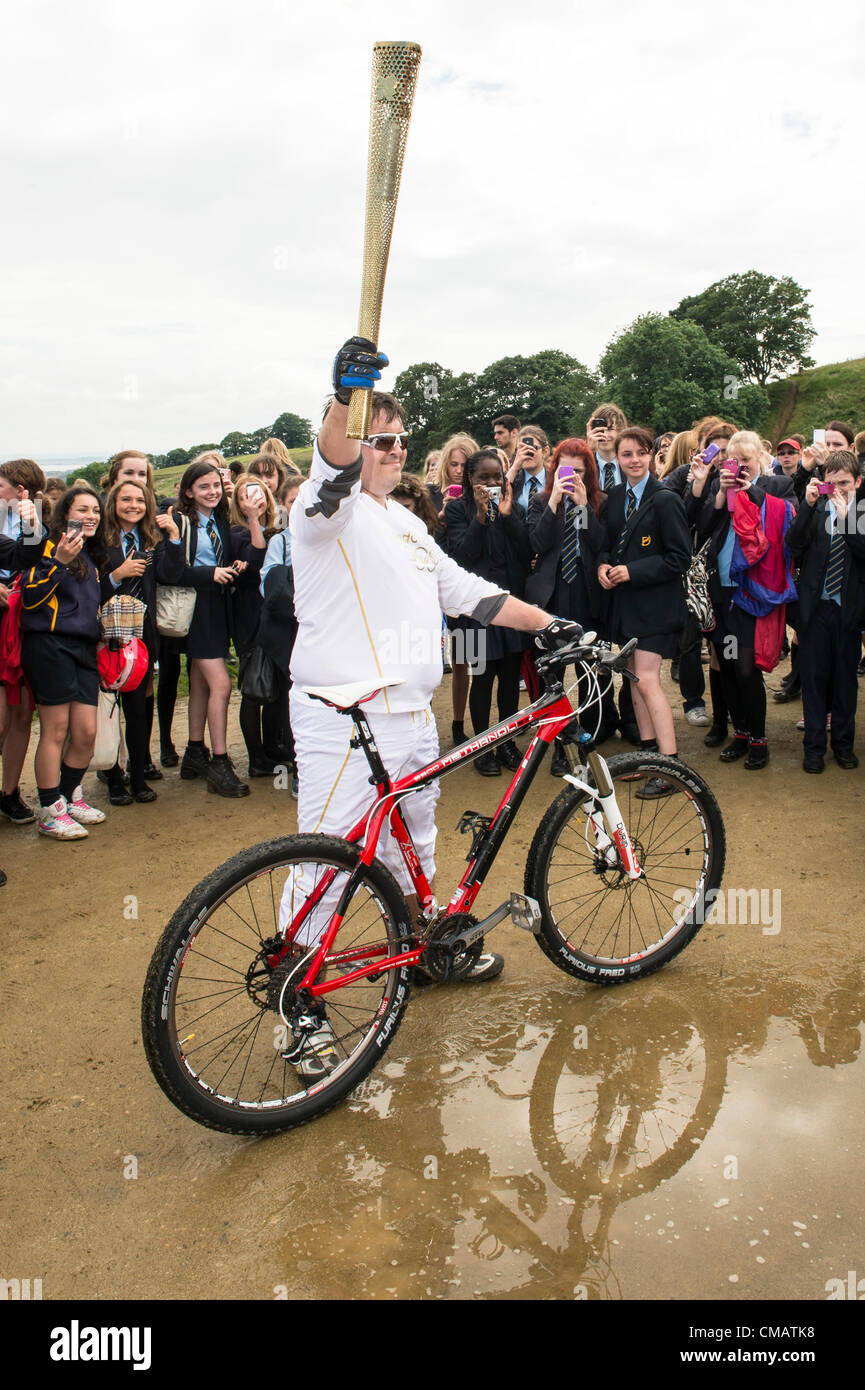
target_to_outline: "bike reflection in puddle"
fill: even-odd
[[[863,1007],[862,976],[851,981],[848,966],[844,984],[711,977],[680,973],[655,976],[638,987],[580,993],[554,988],[543,996],[519,986],[469,1015],[456,995],[444,991],[427,995],[429,1015],[403,1027],[399,1059],[392,1054],[350,1101],[353,1158],[332,1154],[319,1173],[332,1194],[353,1178],[358,1200],[339,1203],[334,1224],[295,1229],[290,1242],[316,1249],[317,1267],[334,1285],[317,1291],[318,1297],[411,1298],[509,1297],[614,1299],[622,1297],[609,1230],[620,1204],[650,1193],[684,1167],[710,1131],[723,1101],[729,1060],[761,1052],[772,1016],[792,1020],[812,1065],[833,1067],[857,1060]],[[521,1021],[502,1033],[504,1013]]]

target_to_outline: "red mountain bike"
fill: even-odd
[[[720,885],[725,859],[725,829],[715,797],[699,775],[675,758],[637,751],[606,759],[581,747],[593,737],[573,722],[588,706],[600,705],[601,681],[626,668],[635,640],[616,653],[590,633],[536,661],[548,685],[535,703],[408,776],[392,782],[380,758],[361,704],[375,693],[374,687],[308,690],[352,718],[377,791],[369,810],[345,839],[315,834],[289,836],[252,846],[221,865],[190,893],[166,927],[149,966],[142,1003],[143,1038],[150,1067],[167,1097],[186,1114],[206,1126],[243,1135],[285,1130],[321,1115],[351,1092],[376,1064],[395,1035],[408,1001],[413,967],[422,961],[425,974],[442,981],[465,975],[483,949],[483,935],[507,917],[535,934],[539,946],[560,969],[590,983],[609,984],[644,976],[660,968],[687,945],[702,925],[706,894]],[[434,901],[400,809],[401,799],[476,756],[530,728],[535,732],[494,816],[465,812],[458,827],[473,834],[466,870],[444,910]],[[470,911],[551,741],[567,730],[578,741],[567,745],[572,771],[537,827],[525,866],[524,888],[479,922]],[[402,854],[422,911],[413,923],[402,890],[375,853],[386,822]],[[649,780],[667,785],[663,794],[644,799]],[[566,693],[563,671],[573,663],[578,677]]]

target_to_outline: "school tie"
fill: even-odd
[[[635,495],[629,487],[627,490],[626,498],[625,521],[629,521],[634,512],[637,508],[637,504]]]
[[[843,582],[845,562],[845,541],[843,532],[835,530],[831,538],[824,588],[826,593],[832,597],[840,594]]]
[[[612,462],[607,462],[604,467],[603,489],[607,494],[615,484],[615,464]]]
[[[568,583],[572,582],[577,572],[579,550],[577,528],[577,507],[570,503],[566,503],[563,544],[561,554],[561,571],[563,579]]]
[[[217,568],[222,565],[223,547],[216,527],[212,517],[207,520],[205,529],[212,546],[215,558]]]
[[[124,555],[127,558],[133,553],[136,547],[134,533],[130,532],[128,533],[124,533],[123,541],[124,545]]]
[[[532,501],[540,486],[539,480],[535,477],[532,477],[529,482],[528,501],[528,507],[530,507]]]

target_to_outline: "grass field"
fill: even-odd
[[[162,496],[170,496],[173,492],[175,484],[180,478],[185,470],[183,466],[159,469],[155,476],[155,484],[157,495]],[[308,470],[312,455],[312,447],[288,449],[289,454],[295,463],[305,474]],[[255,455],[239,456],[240,461],[247,464]]]
[[[766,436],[775,441],[792,432],[804,434],[808,440],[814,428],[823,428],[832,418],[848,422],[858,429],[865,427],[865,357],[818,367],[769,385],[770,411],[766,429]]]

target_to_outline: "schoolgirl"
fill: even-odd
[[[440,527],[445,525],[445,509],[450,489],[462,488],[463,474],[467,459],[478,451],[478,443],[465,433],[457,433],[446,440],[439,452],[438,462],[432,481],[425,484]],[[466,660],[462,639],[456,639],[454,643],[451,668],[452,738],[454,746],[464,742],[466,737],[464,722],[469,689],[469,664]],[[448,641],[446,633],[460,630],[460,624],[456,619],[445,618],[443,633],[446,658]]]
[[[176,521],[168,514],[156,516],[154,491],[138,481],[118,482],[109,493],[105,511],[105,533],[107,560],[101,583],[103,603],[115,594],[129,594],[146,604],[142,637],[148,652],[148,670],[145,678],[135,690],[121,693],[129,758],[130,791],[126,791],[118,767],[108,774],[109,798],[113,805],[150,802],[156,800],[156,793],[146,784],[163,776],[151,763],[149,750],[154,708],[153,671],[159,640],[155,617],[157,581],[168,584],[177,583],[183,568],[183,551],[169,541],[179,541],[180,535]]]
[[[268,540],[277,533],[277,504],[268,486],[257,477],[244,473],[236,483],[229,510],[233,552],[248,565],[236,583],[233,596],[233,640],[238,659],[242,659],[254,644],[260,617],[262,602],[259,583]],[[265,753],[262,731],[262,705],[242,694],[239,720],[249,759],[248,776],[272,776],[280,758],[272,758]]]
[[[222,456],[210,451],[193,460],[182,475],[177,506],[173,514],[181,532],[177,544],[185,555],[179,584],[196,590],[196,604],[184,648],[189,659],[190,689],[188,710],[189,740],[181,764],[181,777],[187,780],[204,777],[210,791],[226,797],[248,796],[250,787],[237,778],[227,752],[227,721],[232,679],[226,665],[232,622],[230,594],[247,565],[234,550],[221,474]],[[210,732],[212,755],[204,744],[205,726]],[[188,534],[189,564],[185,563]]]
[[[639,642],[629,665],[639,681],[631,691],[642,747],[675,756],[677,750],[672,711],[660,681],[662,659],[675,657],[687,614],[683,581],[691,560],[691,541],[682,500],[650,473],[654,438],[648,430],[633,426],[620,431],[615,442],[615,458],[623,480],[608,494],[605,543],[598,557],[597,579],[610,598],[607,627],[611,639],[620,645],[635,636]],[[673,788],[661,778],[649,778],[635,795],[644,800],[670,794]]]
[[[40,718],[40,737],[35,756],[35,771],[40,805],[38,827],[40,834],[59,840],[83,838],[89,833],[85,827],[105,821],[104,813],[85,802],[81,783],[91,760],[96,732],[99,681],[96,654],[99,639],[100,571],[106,560],[100,500],[89,486],[73,486],[62,495],[52,514],[43,553],[22,582],[21,663],[34,695]]]
[[[525,600],[580,624],[586,629],[599,629],[602,606],[597,576],[597,557],[607,535],[603,521],[607,498],[600,488],[595,455],[583,439],[571,438],[560,441],[547,464],[545,486],[531,502],[528,519],[529,542],[536,561],[525,585]],[[603,711],[591,706],[585,711],[582,722],[587,731],[593,732],[602,716],[597,740],[602,741],[616,731],[617,717],[612,686],[603,696]],[[550,771],[558,777],[571,770],[560,740],[556,741]]]
[[[485,448],[470,456],[463,471],[462,496],[448,501],[445,508],[445,534],[443,548],[467,571],[492,581],[521,599],[531,562],[528,529],[523,511],[515,504],[513,492],[496,448]],[[482,627],[469,618],[460,618],[457,625],[466,631],[467,656],[473,673],[468,706],[476,735],[489,726],[493,682],[498,681],[497,705],[500,721],[513,714],[518,708],[521,657],[527,644],[525,634],[502,626]],[[483,776],[501,775],[501,765],[515,770],[522,756],[511,739],[473,762],[474,769]]]
[[[12,586],[20,572],[33,566],[39,558],[51,508],[50,500],[42,494],[47,481],[42,470],[33,460],[21,459],[0,464],[0,627],[13,621],[9,608]],[[2,794],[0,798],[0,815],[18,825],[32,824],[36,818],[34,811],[20,796],[19,783],[31,736],[33,707],[33,694],[20,672],[10,670],[8,682],[0,675],[0,749],[2,753]]]

